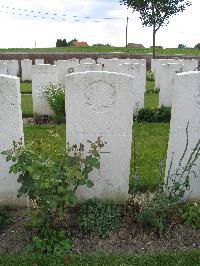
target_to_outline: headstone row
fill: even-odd
[[[100,169],[92,172],[89,178],[94,182],[93,188],[82,187],[78,189],[77,196],[80,201],[95,197],[106,200],[112,200],[116,202],[125,202],[128,196],[131,150],[133,117],[134,107],[137,103],[137,97],[136,80],[134,76],[112,72],[100,71],[72,73],[65,76],[66,97],[65,101],[66,107],[66,140],[71,144],[76,144],[83,143],[87,148],[88,140],[95,141],[99,136],[107,143],[101,153],[101,158]],[[190,188],[184,196],[188,199],[200,200],[200,157],[196,156],[200,148],[200,72],[190,72],[186,73],[178,73],[174,80],[174,85],[172,105],[172,116],[170,126],[170,132],[167,158],[165,183],[167,189],[171,189],[173,180],[183,184],[185,178],[189,177]],[[19,78],[6,75],[0,75],[0,152],[12,148],[13,140],[23,142],[23,127],[21,107],[20,88],[20,82]],[[22,206],[26,206],[27,202],[26,198],[17,199],[17,192],[19,185],[17,182],[18,174],[9,174],[10,163],[6,162],[5,158],[0,155],[0,204],[5,205]],[[33,66],[34,87],[36,92],[40,93],[40,87],[48,84],[49,81],[55,82],[57,78],[56,71],[58,66],[46,65]]]
[[[171,107],[172,105],[172,101],[174,85],[174,81],[177,73],[182,73],[190,71],[198,71],[198,60],[194,60],[164,59],[156,59],[151,62],[152,63],[151,68],[154,74],[155,78],[155,89],[159,89],[160,90],[159,99],[159,107],[164,106]]]
[[[85,63],[79,64],[78,59],[73,59],[71,60],[60,60],[56,61],[54,66],[45,64],[43,65],[37,65],[33,66],[32,75],[32,88],[33,106],[33,110],[34,114],[41,115],[52,115],[52,111],[46,106],[48,106],[44,99],[42,99],[42,91],[44,86],[52,82],[57,83],[61,83],[62,86],[65,86],[65,75],[72,73],[78,73],[90,71],[94,71],[107,72],[102,66],[102,64]],[[125,64],[115,64],[115,69],[111,67],[108,72],[112,72],[121,73],[128,75],[134,76],[136,84],[137,104],[134,105],[134,114],[137,109],[144,107],[145,81],[146,83],[146,65],[137,63],[130,64],[129,62]]]

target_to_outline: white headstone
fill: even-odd
[[[22,75],[22,81],[32,81],[32,60],[28,59],[25,59],[21,61]]]
[[[15,76],[17,76],[19,71],[19,67],[18,60],[6,60],[5,63],[7,67],[7,71],[8,75]]]
[[[181,64],[169,63],[168,64],[164,64],[161,66],[160,83],[159,103],[159,106],[171,107],[172,105],[172,99],[174,84],[174,80],[177,73],[178,72],[182,69],[182,65]]]
[[[171,59],[152,59],[151,62],[151,66],[152,64],[151,70],[153,71],[155,78],[155,89],[160,89],[161,70],[163,64],[176,63],[184,65],[183,64],[183,60]]]
[[[102,64],[105,59],[106,58],[98,58],[97,60],[97,64]]]
[[[99,136],[107,143],[104,149],[101,153],[100,165],[100,170],[96,170],[90,175],[90,179],[94,182],[94,186],[90,189],[83,186],[78,189],[77,194],[80,201],[92,198],[98,198],[106,200],[113,200],[117,202],[125,202],[128,196],[129,180],[132,136],[133,114],[133,99],[135,94],[134,89],[134,77],[117,73],[101,72],[86,72],[84,73],[76,73],[66,76],[66,86],[67,90],[66,97],[66,140],[71,144],[78,144],[82,143],[87,147],[87,140],[95,141]]]
[[[74,72],[79,72],[94,71],[101,71],[102,69],[102,68],[101,64],[96,64],[88,63],[84,63],[86,64],[81,64],[77,66],[74,68]]]
[[[136,64],[134,63],[142,64],[146,66],[146,59],[130,59],[130,62],[128,62],[134,64],[132,63]]]
[[[96,64],[96,61],[94,59],[90,58],[85,58],[81,60],[80,59],[80,64],[91,63],[92,64]]]
[[[72,73],[75,71],[75,67],[80,64],[78,59],[70,59],[68,60],[61,60],[55,61],[55,65],[57,65],[58,69],[58,80],[64,87],[65,83],[65,75]]]
[[[114,59],[106,59],[103,61],[102,62],[102,70],[108,72],[117,72],[118,74],[119,70],[119,66],[120,62],[117,58],[112,58]]]
[[[23,141],[23,126],[21,106],[20,82],[19,78],[5,75],[0,75],[0,138],[0,152],[11,149],[13,146],[13,141],[19,142]],[[6,162],[5,156],[0,155],[0,205],[23,206],[27,205],[27,199],[23,198],[17,199],[17,193],[20,186],[17,182],[18,174],[9,174],[9,171],[11,164],[10,162]]]
[[[44,59],[35,59],[35,65],[45,64],[44,63]]]
[[[33,73],[32,88],[33,108],[33,114],[42,115],[48,115],[50,116],[54,114],[54,113],[46,101],[43,97],[42,92],[43,88],[51,83],[58,83],[58,70],[56,65],[53,65],[45,64],[43,65],[37,65],[33,66]]]
[[[146,66],[147,65],[135,63],[137,64],[123,64],[119,65],[119,73],[125,74],[129,75],[134,76],[135,82],[133,89],[136,94],[136,97],[134,97],[134,113],[135,115],[136,111],[144,107],[144,97],[145,93],[146,75]]]
[[[173,178],[177,176],[176,171],[182,157],[182,162],[180,167],[179,174],[183,172],[183,167],[185,167],[188,160],[197,143],[200,141],[200,72],[188,72],[186,73],[177,74],[175,81],[174,91],[173,95],[172,118],[171,116],[170,131],[167,159],[166,172],[166,178],[170,169],[169,177],[174,174]],[[191,169],[189,177],[190,187],[190,191],[186,195],[188,198],[196,200],[200,200],[200,156]],[[181,174],[180,176],[176,178],[176,181],[183,181],[186,176],[185,174]],[[183,156],[186,145],[187,149],[185,152],[185,156]],[[188,127],[188,134],[185,133]],[[169,183],[171,186],[171,182],[169,179]],[[189,136],[187,141],[187,134]],[[194,175],[195,172],[196,178]],[[167,177],[166,180],[167,183]]]
[[[7,67],[5,63],[1,63],[0,61],[0,74],[7,75],[8,74],[7,69]]]
[[[193,60],[186,59],[182,62],[184,62],[183,68],[183,72],[193,71],[197,71],[198,69],[198,60],[192,59]]]

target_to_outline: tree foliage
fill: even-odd
[[[191,5],[191,2],[187,0],[120,0],[120,3],[125,5],[129,8],[132,8],[134,13],[136,11],[140,13],[140,18],[143,25],[143,26],[147,26],[150,27],[155,25],[156,27],[156,32],[161,26],[166,25],[169,23],[169,19],[171,16],[184,11],[186,7]]]
[[[184,11],[186,7],[191,5],[191,1],[185,0],[119,0],[120,4],[125,5],[129,8],[132,8],[133,12],[139,12],[141,21],[143,26],[152,27],[153,27],[153,58],[155,58],[155,37],[157,32],[160,28],[161,27],[168,24],[169,22],[169,18],[172,16]]]
[[[196,44],[194,48],[197,49],[199,49],[200,51],[200,43],[199,43],[197,44]]]
[[[56,46],[57,47],[65,47],[72,46],[75,41],[76,43],[77,39],[73,38],[75,39],[70,40],[72,41],[67,42],[66,39],[61,40],[63,39],[57,39]]]
[[[188,47],[184,44],[179,44],[178,47],[178,49],[186,49]]]

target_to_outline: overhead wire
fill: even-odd
[[[72,20],[76,22],[83,22],[88,21],[96,23],[104,22],[102,21],[106,20],[124,20],[127,18],[121,17],[99,17],[85,16],[69,15],[65,14],[53,13],[51,15],[51,12],[26,9],[19,8],[15,7],[6,6],[4,5],[0,5],[0,9],[1,8],[4,10],[0,10],[0,12],[9,14],[14,15],[16,15],[28,17],[43,19],[48,19],[60,21]],[[5,11],[6,9],[10,11]],[[14,10],[15,12],[12,11]]]

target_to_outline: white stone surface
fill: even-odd
[[[45,64],[44,63],[44,59],[35,59],[35,65]]]
[[[136,64],[134,63],[141,64],[142,64],[146,66],[146,59],[130,59],[130,62],[128,63],[133,63]]]
[[[25,59],[21,61],[22,75],[22,81],[32,81],[32,60],[28,59]]]
[[[87,140],[96,141],[97,138],[101,136],[103,141],[108,142],[101,153],[100,170],[96,170],[91,174],[90,178],[94,183],[94,187],[89,189],[83,186],[78,189],[77,196],[80,201],[86,200],[90,198],[98,198],[108,200],[113,200],[119,202],[124,202],[128,196],[129,180],[132,136],[133,114],[133,99],[135,94],[134,89],[134,77],[117,73],[101,72],[86,72],[82,73],[74,73],[66,76],[66,86],[67,90],[66,97],[66,138],[70,145],[83,143],[87,147]]]
[[[79,72],[94,71],[101,71],[102,69],[102,65],[100,64],[84,63],[86,64],[81,64],[77,65],[74,69],[74,72]]]
[[[7,67],[7,71],[8,75],[15,76],[17,76],[19,72],[19,65],[18,60],[5,60],[5,63]]]
[[[174,80],[177,73],[178,72],[182,69],[182,65],[181,64],[171,63],[166,63],[168,64],[164,64],[161,66],[160,77],[160,84],[159,103],[159,107],[163,106],[170,107],[172,106],[172,100],[174,84]]]
[[[7,67],[5,63],[1,62],[0,63],[0,74],[7,75],[8,74],[7,69]]]
[[[183,72],[193,71],[197,71],[198,69],[198,60],[193,59],[191,60],[187,59],[183,61],[184,65],[183,66]]]
[[[151,62],[151,69],[154,74],[155,78],[155,89],[160,89],[161,72],[162,65],[164,64],[175,63],[184,65],[183,64],[183,60],[173,59],[152,59]]]
[[[166,64],[166,59],[155,59],[151,61],[152,63],[152,68],[151,70],[153,71],[155,79],[155,89],[159,89],[160,87],[160,82],[161,70],[161,66],[164,64]]]
[[[153,59],[151,61],[151,70],[154,74],[155,78],[155,88],[160,88],[161,72],[161,68],[163,64],[174,63],[183,65],[182,66],[180,70],[183,72],[193,71],[197,71],[198,69],[198,60],[194,59],[190,60],[190,59]]]
[[[104,63],[102,62],[106,59],[104,58],[98,58],[97,60],[97,64],[99,64]]]
[[[21,106],[20,82],[19,78],[6,75],[0,75],[0,138],[0,152],[11,149],[13,146],[13,140],[19,142],[24,139],[23,132],[23,126]],[[23,198],[17,199],[17,192],[20,186],[17,182],[18,174],[9,174],[10,162],[6,162],[5,156],[0,155],[0,201],[0,205],[23,206],[27,205],[27,199]]]
[[[145,93],[146,75],[146,65],[136,63],[130,64],[126,63],[128,64],[123,64],[119,65],[119,73],[125,74],[129,75],[134,76],[135,82],[133,89],[136,94],[136,98],[134,95],[134,114],[136,114],[136,111],[144,107],[144,97]]]
[[[65,83],[65,75],[72,73],[75,71],[75,67],[79,65],[79,60],[77,59],[71,59],[67,60],[61,60],[55,61],[55,65],[57,65],[58,69],[58,80],[64,87]]]
[[[120,63],[119,59],[115,58],[111,59],[106,59],[102,61],[102,70],[108,72],[117,72],[118,74],[119,70],[119,65]]]
[[[50,116],[54,114],[54,113],[51,109],[46,101],[42,96],[42,93],[43,87],[48,85],[51,83],[58,83],[58,69],[56,65],[44,64],[42,65],[37,65],[33,66],[33,73],[32,88],[33,108],[33,114],[42,115],[48,115]]]
[[[90,58],[85,58],[81,60],[80,59],[80,64],[86,64],[87,63],[96,64],[96,61],[94,59]]]
[[[200,72],[189,72],[185,73],[177,74],[175,82],[173,97],[172,116],[170,126],[170,134],[169,139],[167,159],[166,170],[166,177],[168,176],[168,172],[170,168],[171,160],[172,164],[170,175],[175,174],[179,164],[181,158],[184,152],[186,145],[187,141],[186,132],[187,125],[189,122],[188,129],[188,145],[185,157],[182,161],[181,165],[180,170],[183,170],[182,167],[186,166],[186,162],[187,162],[192,151],[195,147],[198,141],[200,141]],[[194,174],[190,173],[190,184],[191,188],[189,192],[185,195],[191,199],[200,200],[200,156],[196,162],[196,166],[194,165],[191,170],[195,172],[197,177],[195,179]],[[181,175],[181,180],[184,180],[185,175]],[[182,171],[178,171],[179,173]]]

